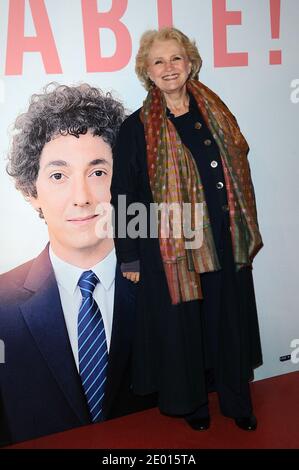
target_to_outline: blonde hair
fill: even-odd
[[[198,75],[202,64],[202,60],[194,40],[192,42],[186,35],[176,28],[170,27],[165,27],[159,30],[148,30],[142,35],[138,52],[136,56],[135,71],[143,86],[148,90],[150,89],[152,83],[147,73],[148,62],[147,64],[149,51],[154,41],[159,40],[159,41],[176,40],[184,49],[186,54],[192,65],[190,76],[193,79],[198,79]]]

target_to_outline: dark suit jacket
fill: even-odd
[[[113,172],[111,186],[111,202],[115,209],[115,213],[119,215],[114,219],[115,227],[115,245],[118,262],[125,263],[140,259],[142,263],[141,269],[145,266],[152,271],[164,271],[163,265],[160,252],[159,239],[151,236],[151,229],[156,228],[155,217],[151,216],[150,206],[153,202],[153,198],[151,190],[147,167],[146,144],[143,124],[139,118],[140,108],[125,120],[121,126],[117,141],[113,153]],[[135,214],[131,215],[128,209],[129,205],[136,202],[141,203],[146,207],[146,224],[142,223],[143,235],[134,239],[128,236],[119,236],[119,221],[121,220],[126,228],[132,219],[134,219]],[[126,195],[126,200],[124,206],[124,210],[121,211],[122,204],[118,201],[118,195]]]
[[[90,423],[89,412],[73,356],[66,327],[58,289],[49,257],[47,247],[37,258],[7,273],[0,276],[0,337],[5,343],[5,363],[0,365],[0,443],[16,442],[65,430]],[[124,278],[117,267],[112,335],[109,354],[108,373],[103,409],[104,419],[109,419],[153,406],[155,402],[155,396],[139,397],[132,395],[130,383],[130,361],[135,309],[135,296],[136,286]]]
[[[148,173],[145,133],[143,124],[140,118],[141,107],[132,114],[122,123],[113,152],[113,171],[111,187],[111,202],[117,212],[121,207],[118,200],[119,195],[126,195],[126,210],[121,213],[121,220],[126,220],[126,227],[131,220],[135,218],[135,214],[131,215],[127,208],[130,204],[138,202],[143,204],[147,210],[146,229],[142,227],[148,236],[143,235],[134,239],[127,236],[118,236],[118,229],[119,215],[115,219],[115,244],[118,261],[125,263],[141,259],[141,269],[145,264],[147,269],[154,271],[164,271],[158,238],[151,237],[149,227],[155,227],[155,219],[150,217],[150,206],[153,202],[153,198]],[[195,100],[191,96],[190,107],[192,120],[203,122],[200,134],[193,125],[183,124],[184,129],[182,133],[182,126],[177,121],[175,125],[184,143],[192,153],[197,164],[205,190],[205,195],[209,209],[209,214],[216,246],[220,243],[222,231],[222,221],[228,214],[225,208],[227,207],[226,191],[219,192],[215,183],[225,181],[218,147],[198,110]],[[217,160],[217,166],[213,170],[213,180],[210,175],[211,167],[211,162]],[[210,139],[210,146],[205,145],[206,139]]]

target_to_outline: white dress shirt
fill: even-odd
[[[78,334],[77,329],[78,315],[81,304],[82,298],[81,292],[78,283],[81,274],[89,269],[83,269],[69,264],[57,257],[50,246],[49,250],[49,254],[58,286],[64,318],[77,368],[79,371],[78,348]],[[90,268],[97,276],[100,282],[96,285],[93,295],[96,302],[100,309],[103,319],[106,336],[108,352],[109,351],[111,338],[113,317],[116,263],[116,259],[115,248],[101,261],[95,266]]]

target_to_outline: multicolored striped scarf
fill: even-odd
[[[174,212],[167,213],[162,211],[162,215],[158,220],[158,228],[160,249],[172,304],[203,298],[199,274],[221,269],[215,246],[203,187],[196,163],[189,149],[183,144],[175,127],[166,114],[166,103],[162,93],[157,87],[153,86],[144,102],[140,117],[144,124],[147,147],[147,164],[150,184],[154,202],[160,204],[180,206],[184,215],[183,206],[187,202],[192,209],[188,222],[184,216],[174,217]],[[188,80],[187,89],[193,96],[204,119],[218,145],[223,166],[229,207],[230,221],[234,258],[237,269],[250,264],[256,254],[263,245],[258,226],[254,192],[247,155],[249,149],[246,141],[240,131],[235,118],[217,95],[199,81]],[[189,241],[185,235],[185,228],[187,221],[197,237],[202,236],[201,246],[194,248],[187,247]],[[201,222],[199,225],[197,209],[201,203]]]

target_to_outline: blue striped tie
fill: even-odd
[[[79,370],[83,387],[88,404],[92,421],[93,422],[101,421],[102,417],[102,407],[107,374],[108,354],[106,338],[103,320],[100,310],[93,296],[93,292],[96,285],[99,281],[96,275],[91,271],[84,271],[80,277],[78,284],[80,288],[82,296],[82,302],[78,317],[78,342],[79,364]]]

